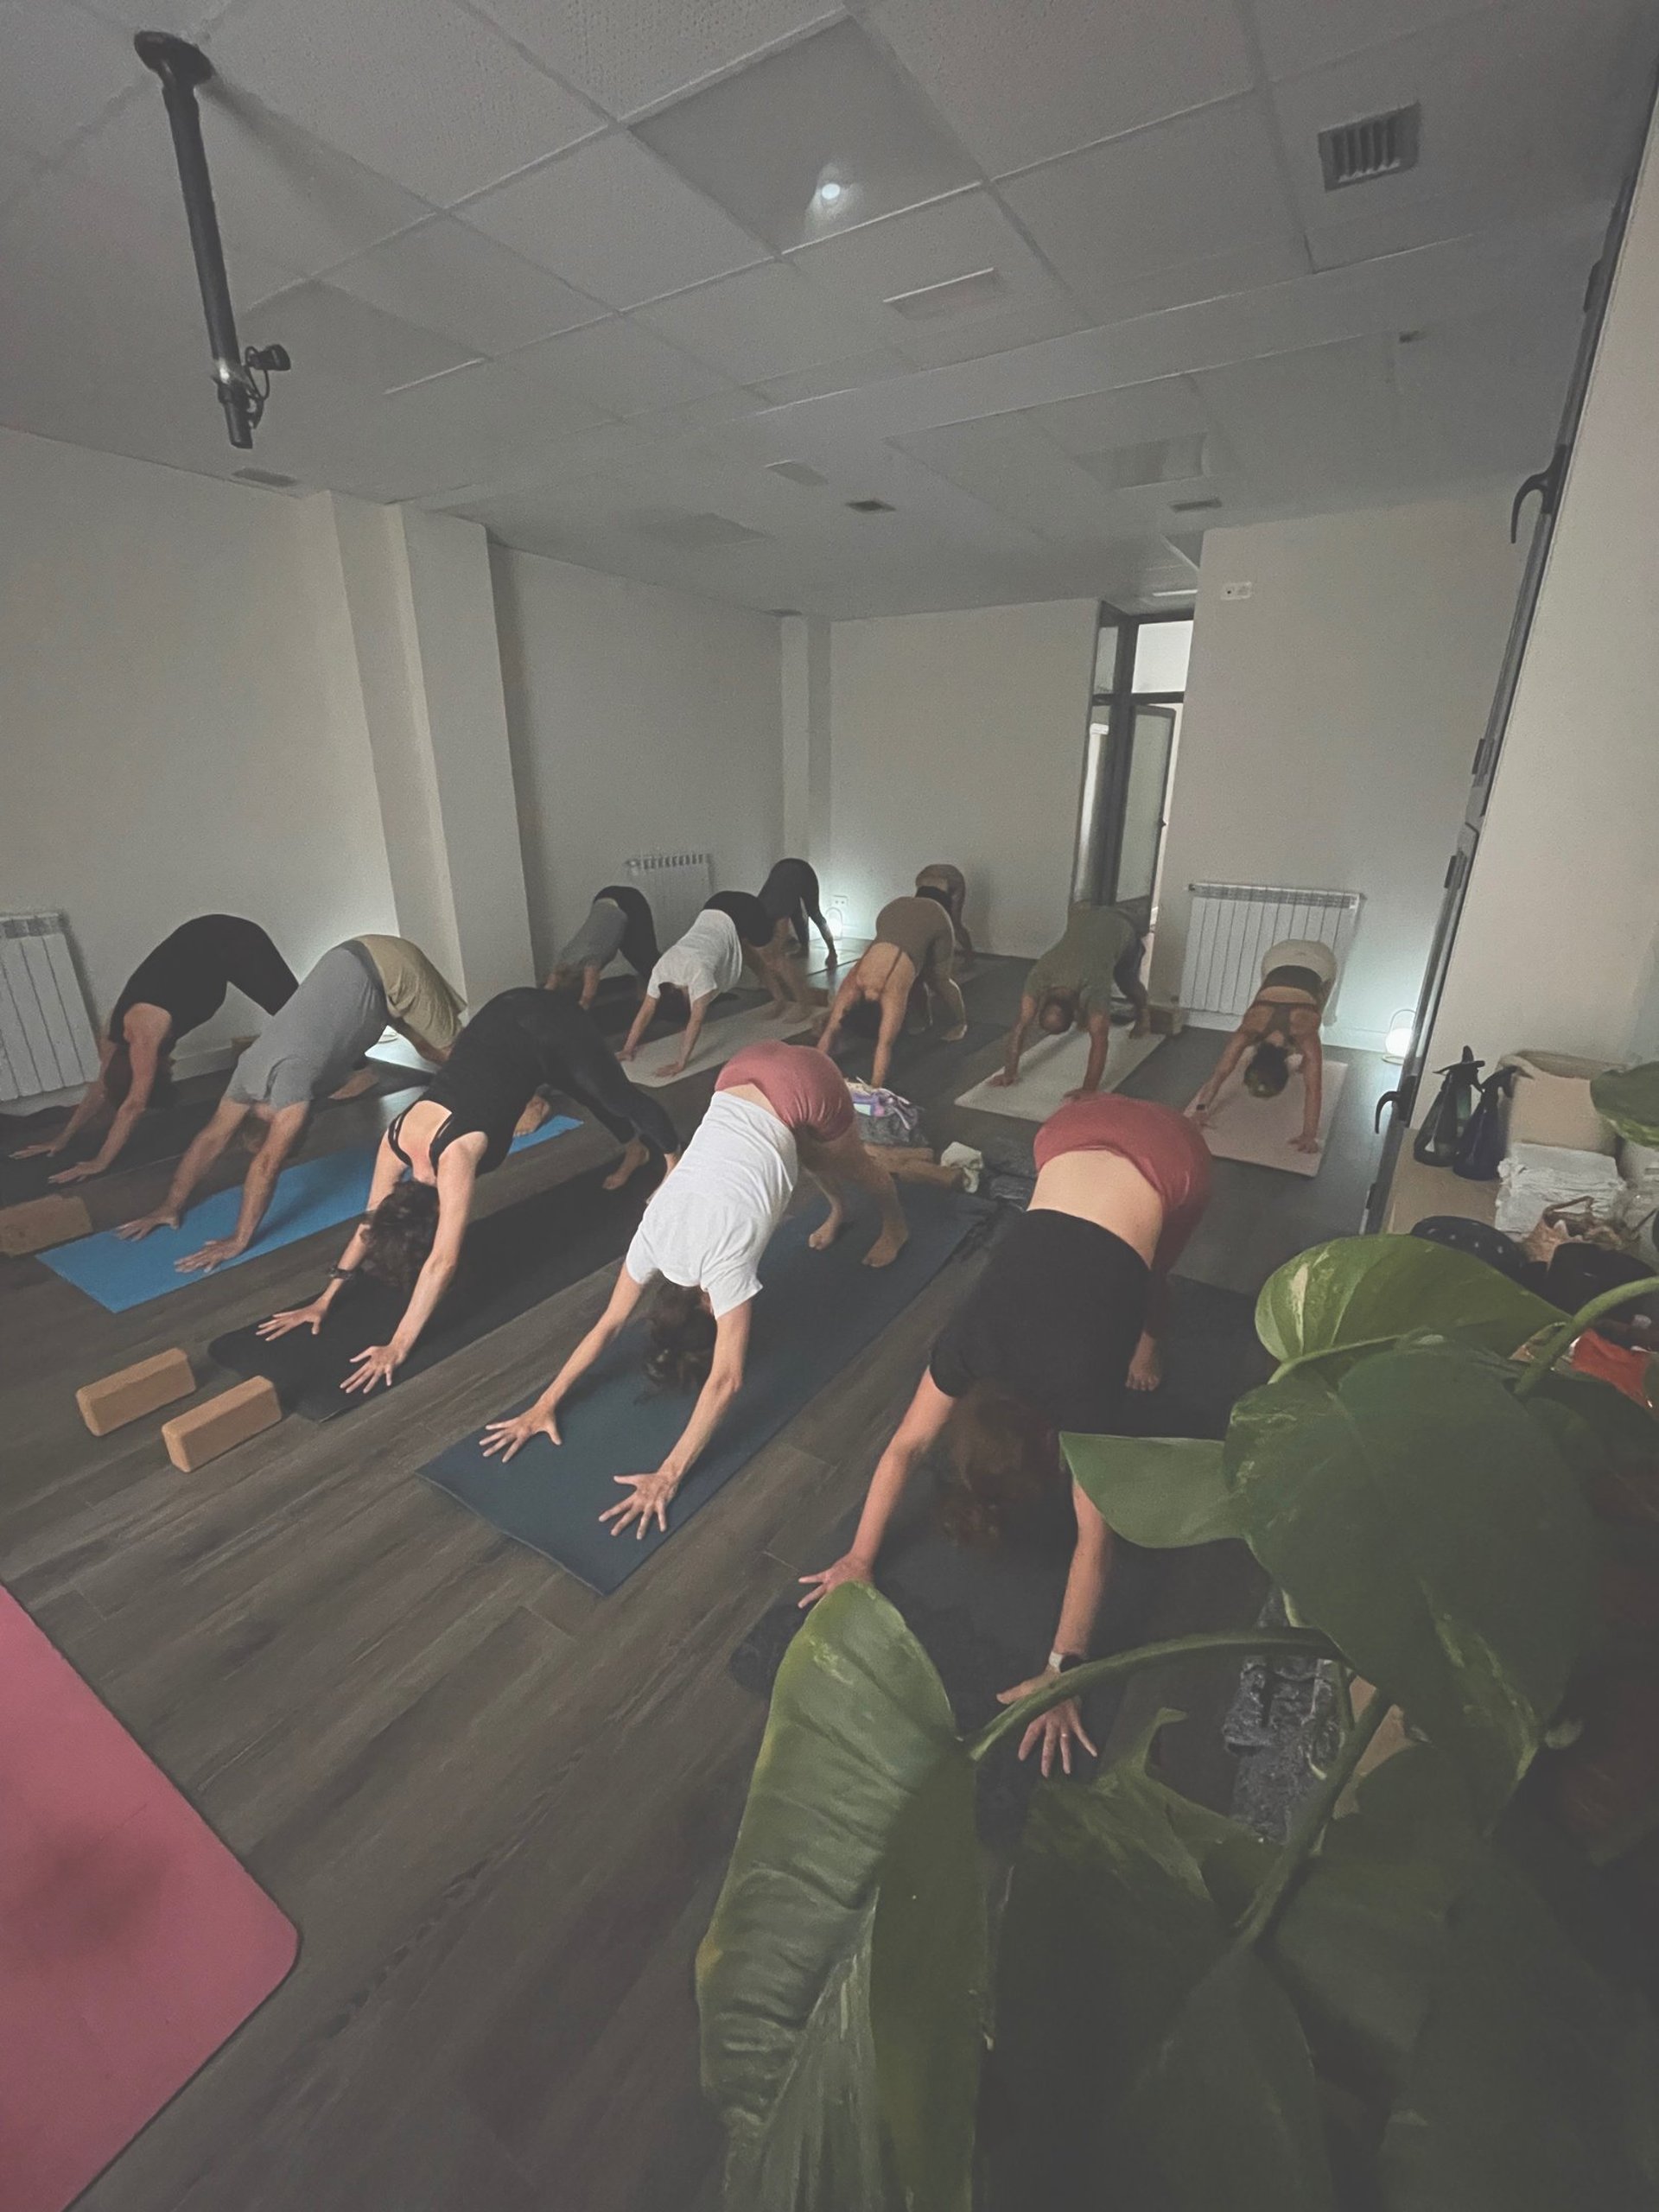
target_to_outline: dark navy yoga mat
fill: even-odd
[[[111,1312],[123,1312],[201,1281],[200,1274],[177,1273],[175,1263],[213,1238],[227,1236],[235,1230],[242,1196],[239,1186],[219,1192],[189,1211],[180,1230],[157,1230],[142,1240],[126,1241],[111,1230],[41,1253],[43,1263]],[[297,1163],[280,1175],[270,1207],[251,1249],[223,1267],[238,1266],[359,1214],[367,1204],[377,1147],[348,1148]],[[512,1150],[519,1151],[581,1126],[575,1119],[555,1116],[528,1137],[515,1140]]]
[[[981,1202],[930,1186],[900,1186],[911,1237],[889,1268],[871,1271],[860,1262],[876,1230],[872,1213],[861,1207],[831,1251],[814,1254],[806,1243],[823,1211],[810,1204],[781,1226],[763,1260],[743,1390],[669,1509],[669,1531],[613,1536],[597,1516],[627,1495],[616,1476],[655,1471],[683,1428],[694,1402],[686,1395],[652,1392],[642,1372],[642,1329],[632,1325],[561,1414],[562,1446],[537,1437],[506,1466],[482,1456],[480,1432],[449,1447],[420,1471],[499,1529],[555,1560],[591,1587],[607,1595],[633,1573],[899,1313],[989,1215]]]

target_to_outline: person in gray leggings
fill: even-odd
[[[580,990],[579,1004],[584,1011],[592,1008],[604,969],[620,955],[638,977],[641,998],[659,955],[652,912],[644,893],[634,886],[613,884],[597,892],[582,926],[562,949],[547,979],[547,988],[556,991]]]

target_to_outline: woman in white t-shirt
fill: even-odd
[[[488,1425],[482,1450],[508,1461],[538,1433],[558,1443],[557,1409],[569,1391],[618,1337],[651,1282],[662,1279],[652,1309],[647,1371],[657,1380],[698,1395],[684,1431],[658,1471],[617,1478],[630,1487],[628,1497],[601,1516],[616,1535],[632,1522],[640,1536],[652,1520],[665,1530],[667,1506],[741,1386],[760,1262],[804,1169],[823,1187],[831,1211],[809,1241],[819,1251],[832,1244],[845,1220],[840,1187],[856,1185],[877,1196],[883,1224],[864,1264],[885,1267],[898,1255],[908,1231],[889,1171],[857,1140],[854,1105],[844,1079],[823,1056],[808,1046],[774,1041],[749,1046],[726,1064],[703,1121],[644,1212],[603,1317],[576,1347],[545,1393],[522,1414]]]
[[[708,1007],[718,995],[735,989],[742,979],[746,960],[753,962],[772,997],[775,1013],[792,1004],[805,1011],[804,986],[785,955],[773,921],[755,893],[722,891],[707,902],[686,933],[658,958],[648,979],[645,994],[619,1058],[625,1063],[633,1058],[666,991],[683,994],[689,1010],[680,1058],[666,1073],[681,1075],[695,1052]]]

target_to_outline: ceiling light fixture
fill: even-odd
[[[1166,600],[1191,598],[1196,595],[1196,587],[1184,587],[1177,588],[1154,590],[1148,595],[1154,600]]]
[[[842,199],[844,188],[839,181],[832,178],[827,178],[818,186],[817,197],[824,207],[833,207]]]

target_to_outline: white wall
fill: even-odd
[[[518,791],[524,868],[537,960],[543,969],[603,883],[619,878],[628,855],[666,847],[713,851],[716,887],[756,890],[781,851],[783,753],[779,626],[777,618],[599,574],[541,556],[494,548],[493,558],[505,703]]]
[[[1659,178],[1651,140],[1612,291],[1429,1055],[1431,1067],[1466,1039],[1487,1059],[1526,1045],[1592,1057],[1659,1054],[1659,982],[1655,965],[1659,853],[1659,445],[1653,426],[1654,358],[1659,347]]]
[[[1212,531],[1205,539],[1193,648],[1167,836],[1153,988],[1172,998],[1179,992],[1192,880],[1217,880],[1361,891],[1366,899],[1343,976],[1332,1032],[1338,1042],[1379,1046],[1395,1012],[1414,1005],[1518,587],[1521,556],[1507,543],[1510,486],[1484,495]],[[1248,582],[1249,598],[1225,601],[1223,587]]]
[[[105,1015],[138,959],[181,921],[204,911],[243,913],[264,925],[297,971],[352,931],[396,926],[371,761],[359,731],[340,725],[317,646],[315,584],[302,505],[279,495],[0,430],[0,696],[5,747],[0,789],[0,899],[8,908],[61,907],[67,914],[97,1014]],[[180,1059],[182,1067],[262,1019],[235,996]]]
[[[831,634],[831,830],[829,858],[814,852],[827,897],[846,899],[849,929],[863,934],[885,900],[911,889],[917,870],[933,860],[956,862],[969,882],[966,920],[976,944],[999,954],[1036,955],[1057,938],[1065,921],[1072,864],[1096,616],[1096,602],[1087,600],[836,623]]]

